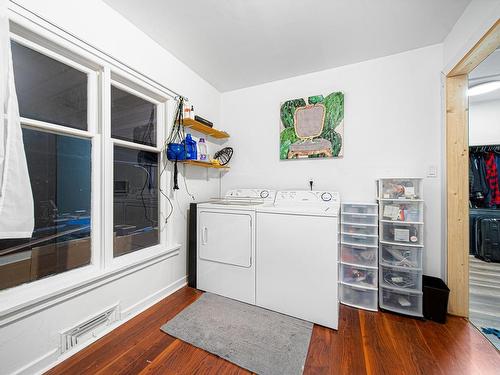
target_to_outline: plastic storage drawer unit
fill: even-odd
[[[407,268],[387,266],[381,263],[379,266],[380,278],[380,282],[381,286],[390,287],[413,290],[420,291],[422,290],[422,274],[421,270],[414,270]]]
[[[378,229],[377,225],[356,224],[352,223],[353,224],[342,224],[341,228],[341,232],[346,233],[354,234],[358,234],[372,236],[377,236],[378,234]]]
[[[342,203],[342,212],[347,213],[362,214],[377,215],[378,205],[374,203],[375,204],[355,203]]]
[[[341,281],[346,284],[364,287],[370,287],[377,288],[377,269],[372,269],[359,266],[353,266],[345,264],[341,264]]]
[[[341,235],[341,239],[342,243],[347,244],[365,246],[372,246],[376,247],[378,242],[378,236],[373,236],[359,235],[346,233],[342,233]]]
[[[342,212],[342,222],[345,224],[367,224],[376,225],[378,220],[378,215],[374,214],[372,215],[364,214],[348,213]]]
[[[378,306],[377,289],[367,289],[343,284],[341,287],[341,299],[344,304],[354,307],[370,310],[376,311]]]
[[[420,206],[421,206],[421,202],[417,201],[411,201],[405,200],[401,201],[397,200],[381,200],[380,213],[380,219],[384,221],[401,222],[414,222],[418,223],[423,222],[423,211]]]
[[[380,235],[381,241],[386,242],[390,242],[398,244],[417,245],[423,245],[423,224],[394,223],[382,222],[380,224]]]
[[[379,180],[379,198],[384,199],[421,199],[423,191],[423,180],[420,178],[384,178]]]
[[[423,248],[415,247],[411,247],[399,245],[394,245],[382,243],[380,245],[381,252],[380,250],[381,257],[380,262],[387,265],[400,267],[415,268],[422,269],[422,252]]]
[[[342,244],[341,247],[341,261],[344,263],[354,264],[363,266],[374,267],[378,267],[377,251],[377,247],[367,247],[354,245]]]
[[[380,298],[379,302],[382,309],[385,309],[399,313],[409,315],[422,317],[422,292],[418,291],[404,291],[391,289],[381,286],[380,291]]]

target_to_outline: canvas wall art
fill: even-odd
[[[284,160],[300,158],[331,158],[342,157],[343,153],[344,111],[344,94],[340,92],[334,92],[326,96],[320,95],[288,100],[282,103],[280,107],[280,159]]]

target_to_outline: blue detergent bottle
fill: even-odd
[[[182,143],[185,145],[186,155],[186,159],[189,160],[196,160],[197,158],[197,145],[196,147],[197,142],[196,141],[192,139],[191,134],[187,134],[185,139]]]

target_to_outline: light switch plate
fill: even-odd
[[[433,165],[432,165],[428,167],[427,177],[429,177],[433,178],[437,177],[437,167]]]

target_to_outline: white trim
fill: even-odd
[[[32,232],[6,232],[2,231],[2,235],[0,238],[1,239],[24,238],[28,238],[32,236]]]
[[[42,374],[64,361],[106,335],[123,324],[127,322],[154,305],[182,288],[187,285],[187,277],[184,276],[156,292],[145,298],[138,303],[128,308],[129,313],[125,317],[122,313],[122,318],[104,330],[94,337],[62,355],[59,355],[59,348],[51,350],[44,355],[15,371],[12,375]]]
[[[59,125],[28,118],[21,117],[20,121],[22,126],[28,127],[35,130],[43,130],[54,134],[58,134],[74,136],[87,139],[94,137],[94,134],[87,131],[73,128],[62,125]]]
[[[101,220],[102,218],[101,226],[103,234],[101,244],[101,269],[103,270],[111,266],[113,257],[113,179],[108,177],[114,175],[113,168],[113,148],[108,146],[108,141],[111,137],[111,93],[110,68],[105,66],[102,73],[101,86],[101,131],[103,139],[101,150],[102,150],[102,158],[101,163],[102,167],[101,178],[101,184],[100,189],[103,199]]]
[[[35,373],[41,374],[42,372],[36,370],[36,367],[48,366],[48,364],[52,363],[54,359],[52,358],[56,358],[59,352],[59,348],[57,348],[52,350],[30,362],[24,366],[14,371],[11,375],[31,375]]]
[[[91,230],[90,234],[91,248],[91,263],[98,266],[102,263],[102,256],[100,252],[100,239],[102,235],[102,229],[100,225],[100,220],[102,220],[102,196],[100,188],[101,180],[101,174],[102,162],[100,162],[102,158],[101,145],[101,135],[97,135],[92,139],[91,146],[91,179],[90,183],[91,189],[91,200],[90,204],[91,214]]]
[[[80,63],[75,60],[83,60],[81,57],[75,55],[69,58],[55,51],[55,48],[50,48],[53,46],[48,46],[49,43],[42,36],[29,33],[23,36],[19,35],[23,32],[16,30],[14,26],[14,30],[10,32],[10,38],[19,44],[43,55],[51,59],[59,62],[83,73],[89,74],[95,71],[97,67],[95,66],[91,67],[92,64],[88,61],[84,59],[87,64]]]
[[[147,84],[143,82],[142,87],[139,82],[134,81],[121,77],[117,80],[118,75],[111,70],[111,85],[117,88],[130,94],[146,101],[152,104],[157,105],[167,100],[167,97],[160,97],[158,93],[153,93],[150,89],[146,88]]]
[[[114,138],[111,139],[111,140],[113,144],[131,149],[142,150],[151,152],[156,153],[160,153],[162,148],[142,144],[123,140]]]
[[[46,285],[41,285],[37,281],[0,292],[0,300],[2,303],[0,306],[0,327],[4,326],[69,299],[82,294],[130,274],[172,257],[179,255],[181,245],[178,244],[168,248],[163,251],[145,258],[138,261],[121,266],[104,273],[95,267],[91,266],[86,267],[72,271],[65,272],[51,277],[50,280],[60,286],[58,290],[53,290],[49,293],[43,294],[40,290],[47,290]],[[81,274],[81,271],[87,271],[79,278],[75,277],[76,274]],[[23,291],[28,293],[23,297]],[[33,295],[39,296],[33,299]],[[36,288],[42,286],[44,288]]]

